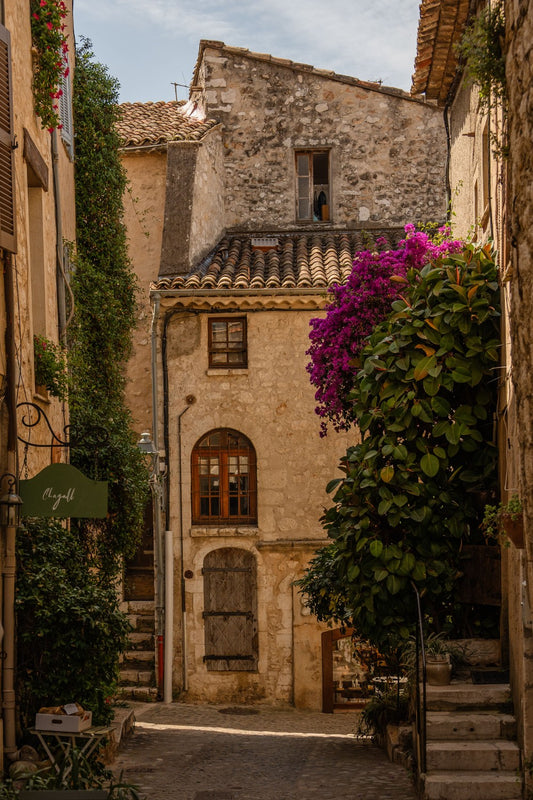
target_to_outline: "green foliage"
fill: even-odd
[[[386,733],[387,725],[405,722],[409,721],[409,712],[410,698],[407,690],[390,687],[385,691],[374,695],[366,704],[359,717],[356,735],[362,737],[379,737]]]
[[[34,355],[35,381],[37,385],[45,386],[50,394],[62,400],[66,400],[68,391],[68,384],[66,354],[65,349],[60,345],[55,344],[44,336],[34,336]]]
[[[125,646],[129,624],[118,607],[116,586],[100,571],[94,569],[94,563],[74,531],[67,530],[56,520],[35,519],[28,521],[27,527],[21,530],[17,538],[17,592],[16,596],[19,698],[24,726],[33,725],[35,712],[42,706],[53,706],[75,701],[92,712],[95,724],[106,724],[112,716],[109,702],[115,690],[118,671],[118,654]]]
[[[504,103],[506,96],[505,49],[504,51],[505,30],[504,4],[502,0],[493,5],[489,4],[475,16],[472,22],[466,29],[458,48],[459,55],[466,61],[466,70],[473,83],[478,86],[481,106],[486,111],[492,101],[498,100]]]
[[[76,172],[77,255],[72,285],[74,297],[74,319],[70,331],[70,364],[72,376],[70,407],[72,440],[77,443],[71,454],[71,462],[90,478],[109,481],[109,514],[106,520],[77,523],[81,535],[99,557],[99,566],[111,574],[118,569],[121,556],[132,556],[140,537],[148,489],[148,473],[133,432],[131,415],[125,404],[125,367],[130,351],[136,311],[136,281],[128,256],[122,204],[126,178],[119,156],[119,139],[115,126],[118,116],[118,85],[104,66],[94,61],[90,43],[84,39],[78,49],[74,88],[74,109],[76,140]]]
[[[68,47],[64,21],[68,13],[64,0],[30,0],[32,45],[34,59],[33,70],[33,92],[35,113],[40,117],[42,127],[50,131],[60,126],[59,107],[58,101],[62,94],[60,86],[62,78],[67,76],[69,71],[67,55]]]
[[[518,495],[512,495],[508,502],[495,505],[490,504],[485,506],[481,528],[488,540],[497,539],[502,530],[502,519],[506,516],[510,517],[513,522],[518,520],[522,514],[522,504]]]
[[[333,506],[326,511],[322,522],[334,544],[315,557],[300,584],[311,610],[322,620],[336,619],[351,623],[362,637],[377,645],[384,652],[408,637],[417,618],[413,583],[424,597],[425,609],[438,629],[448,612],[460,572],[460,555],[463,543],[473,541],[479,522],[477,509],[468,499],[473,493],[494,485],[497,453],[492,437],[496,384],[493,371],[499,356],[499,318],[497,270],[490,248],[466,244],[464,250],[407,273],[404,296],[394,302],[391,317],[375,328],[362,353],[362,368],[357,375],[351,397],[363,440],[348,450],[340,465],[345,477],[336,486]]]
[[[0,800],[15,800],[19,796],[18,789],[22,783],[24,789],[30,791],[89,791],[99,790],[107,792],[107,800],[143,800],[136,785],[122,781],[122,776],[117,780],[111,770],[107,769],[98,758],[99,754],[97,750],[87,757],[78,747],[73,747],[66,753],[62,751],[55,754],[57,769],[49,767],[43,768],[23,779],[9,780],[4,783],[0,784]]]

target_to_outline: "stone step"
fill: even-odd
[[[445,712],[428,712],[426,719],[427,740],[489,740],[498,739],[515,740],[517,733],[516,719],[513,715],[476,712],[464,713],[443,711]]]
[[[127,618],[132,628],[130,635],[134,633],[141,633],[148,634],[153,636],[155,629],[155,623],[153,614],[128,614]]]
[[[119,687],[117,695],[125,700],[129,700],[141,702],[155,702],[158,698],[158,691],[156,687],[152,686],[126,685]]]
[[[469,771],[464,773],[438,772],[422,776],[423,791],[422,796],[425,800],[522,800],[521,779],[515,774],[510,773],[478,772]]]
[[[121,664],[129,668],[140,666],[142,667],[148,664],[154,664],[155,662],[154,649],[150,650],[136,650],[126,651],[121,654]]]
[[[128,637],[130,648],[133,650],[149,650],[154,651],[154,635],[147,631],[142,631],[140,632],[131,632]]]
[[[119,669],[119,685],[122,686],[126,685],[141,686],[153,686],[155,681],[155,675],[154,670],[136,669],[128,668],[128,669]]]
[[[124,613],[129,614],[154,614],[155,610],[155,604],[153,600],[148,601],[144,600],[134,601],[129,600],[123,603],[121,607]]]
[[[431,741],[427,743],[426,754],[426,765],[427,771],[430,775],[435,771],[445,771],[449,770],[454,772],[467,771],[481,772],[486,770],[506,772],[520,770],[520,749],[515,742],[504,740],[494,740],[492,741]]]
[[[479,710],[479,709],[496,710],[506,714],[512,712],[511,694],[509,684],[475,684],[468,682],[453,682],[449,685],[441,686],[428,685],[426,689],[426,702],[428,711]]]

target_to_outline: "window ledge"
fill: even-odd
[[[209,369],[205,372],[207,376],[217,376],[240,375],[248,375],[248,368],[226,368],[220,369],[216,369]]]
[[[190,527],[190,534],[191,538],[204,537],[245,536],[256,536],[260,530],[255,526],[199,526],[195,525]]]

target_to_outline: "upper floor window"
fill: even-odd
[[[329,151],[297,151],[296,155],[297,197],[297,219],[301,221],[328,221],[330,205],[330,184]]]
[[[192,524],[254,524],[257,519],[256,464],[255,451],[250,441],[238,431],[227,429],[219,429],[210,432],[195,445],[192,454]]]
[[[66,75],[61,76],[60,88],[62,93],[59,99],[59,115],[61,126],[61,136],[67,147],[71,148],[73,141],[73,126],[72,103],[72,94],[71,75],[69,70]]]
[[[247,368],[247,340],[246,317],[218,317],[208,319],[208,327],[209,368]]]

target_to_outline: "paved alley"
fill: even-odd
[[[354,733],[357,717],[353,713],[331,714],[274,709],[168,704],[136,704],[135,735],[123,744],[112,769],[118,774],[123,771],[123,779],[138,784],[148,800],[335,800],[414,800],[415,793],[405,768],[390,763],[382,751],[371,743],[355,740]]]

